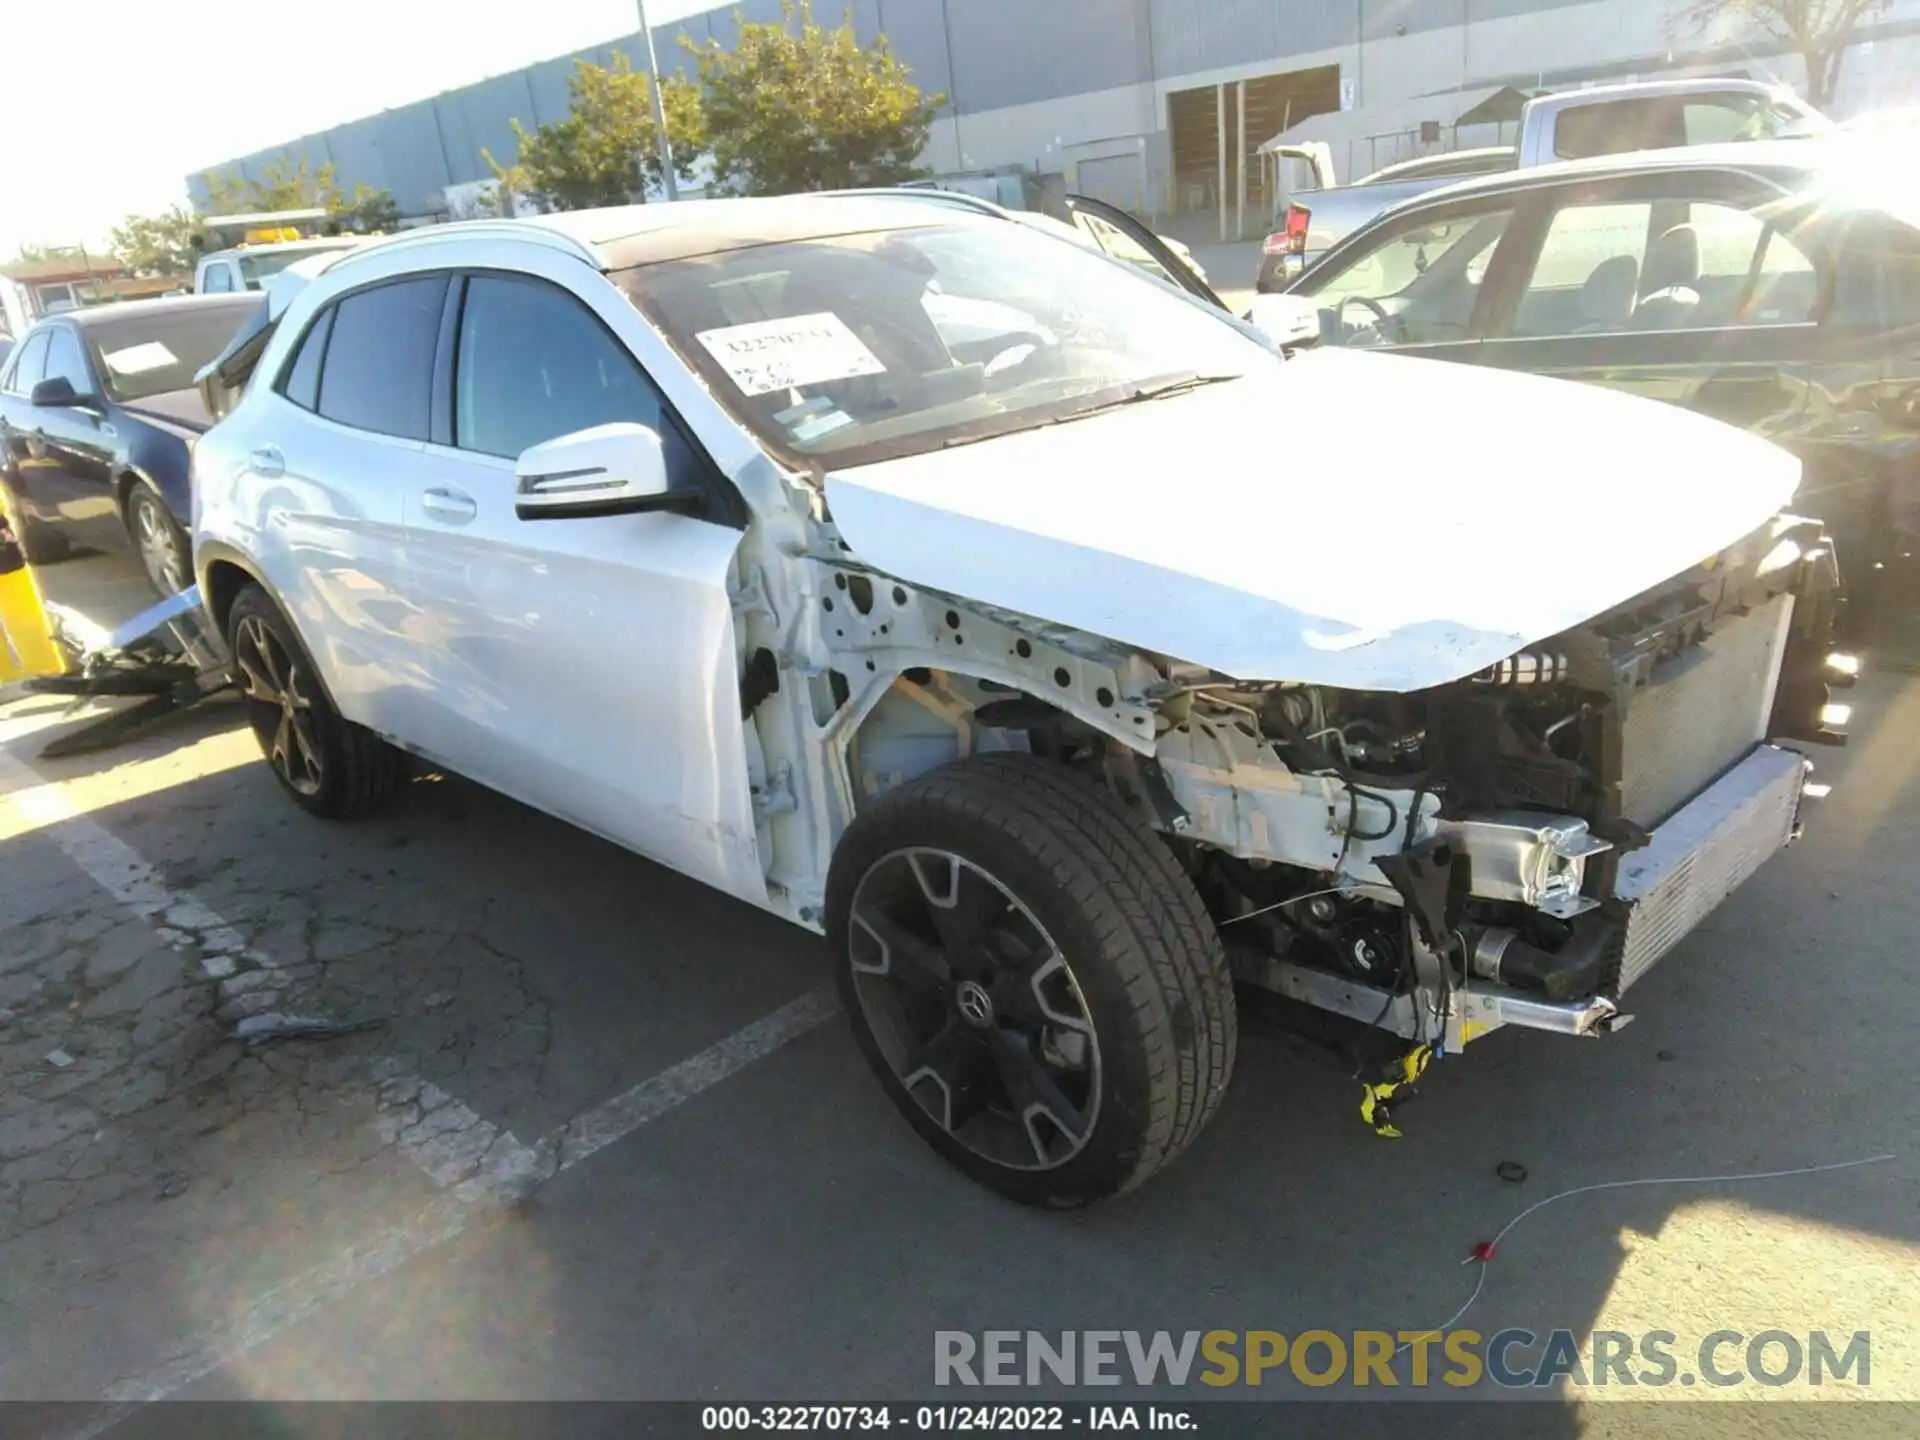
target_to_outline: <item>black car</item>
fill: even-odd
[[[20,543],[31,563],[55,561],[76,548],[135,551],[157,592],[171,594],[191,584],[189,456],[192,441],[211,424],[193,378],[213,358],[259,301],[253,295],[166,298],[71,311],[44,319],[22,336],[0,371],[0,473],[20,522]]]
[[[1511,368],[1596,383],[1681,405],[1749,429],[1796,452],[1805,468],[1794,509],[1822,519],[1833,537],[1848,601],[1850,639],[1862,640],[1892,597],[1908,589],[1920,523],[1920,197],[1900,157],[1855,139],[1674,150],[1544,167],[1469,180],[1394,208],[1338,243],[1287,288],[1313,302],[1320,344],[1390,347],[1410,355]],[[1579,437],[1541,435],[1542,503],[1554,503],[1552,454]]]

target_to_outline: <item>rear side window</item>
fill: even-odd
[[[317,410],[322,416],[351,427],[408,439],[428,439],[433,364],[448,280],[442,275],[386,284],[345,297],[335,305],[320,380]]]
[[[1705,200],[1657,200],[1566,206],[1555,214],[1508,334],[1520,338],[1801,323],[1810,319],[1819,288],[1812,264],[1793,242],[1746,209]]]
[[[321,364],[334,316],[334,309],[330,306],[309,328],[289,369],[282,391],[286,398],[310,411],[317,409]]]
[[[1646,97],[1571,107],[1561,112],[1555,123],[1554,154],[1561,159],[1589,158],[1642,150],[1671,148],[1687,143],[1680,104],[1668,97]]]

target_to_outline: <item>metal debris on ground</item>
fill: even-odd
[[[232,1038],[253,1045],[279,1039],[323,1039],[345,1036],[376,1028],[386,1022],[378,1018],[351,1021],[337,1021],[321,1017],[300,1016],[269,1012],[241,1019],[235,1026]]]
[[[151,722],[189,708],[230,686],[230,663],[224,648],[201,604],[197,586],[162,601],[110,633],[63,606],[47,606],[56,636],[78,658],[72,673],[29,679],[27,688],[42,693],[71,696],[78,701],[106,697],[133,697],[139,702],[74,729],[43,747],[42,756],[50,758],[86,753],[116,743]]]
[[[190,1178],[185,1172],[170,1170],[161,1173],[157,1178],[154,1195],[156,1201],[174,1198],[185,1192],[190,1182]]]
[[[73,1057],[63,1049],[56,1048],[44,1057],[47,1064],[59,1069],[66,1069],[75,1063]]]
[[[1524,1182],[1528,1176],[1527,1168],[1518,1162],[1507,1160],[1499,1162],[1496,1168],[1496,1175],[1504,1182],[1516,1184]]]

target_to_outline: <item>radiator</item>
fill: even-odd
[[[1744,616],[1724,620],[1704,642],[1663,662],[1647,684],[1631,695],[1621,726],[1622,815],[1643,826],[1658,826],[1765,737],[1791,614],[1792,596],[1782,594]]]
[[[1623,992],[1792,837],[1809,762],[1798,753],[1764,744],[1656,829],[1649,844],[1621,858],[1614,893],[1633,904],[1627,925],[1618,988]]]

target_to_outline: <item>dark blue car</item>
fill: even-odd
[[[20,524],[20,544],[33,564],[58,560],[74,549],[134,550],[157,592],[170,595],[192,584],[189,460],[192,442],[211,424],[193,376],[219,353],[260,299],[250,294],[165,298],[69,312],[45,318],[20,338],[0,370],[0,475]]]

